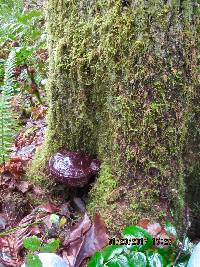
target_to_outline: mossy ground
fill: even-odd
[[[116,0],[90,2],[84,1],[56,1],[48,0],[47,4],[48,30],[50,61],[49,80],[47,88],[49,103],[48,128],[42,160],[39,155],[33,165],[32,179],[39,181],[41,176],[36,174],[41,167],[40,163],[45,161],[50,154],[62,147],[73,150],[82,150],[98,157],[102,163],[102,171],[89,195],[88,208],[92,214],[96,210],[100,210],[105,219],[117,228],[121,224],[130,224],[140,218],[149,216],[155,218],[167,214],[167,207],[163,206],[163,210],[160,214],[153,207],[160,203],[160,194],[167,198],[167,202],[175,211],[175,221],[180,224],[184,213],[185,199],[185,178],[187,174],[184,153],[185,149],[188,145],[188,133],[190,129],[190,123],[196,112],[193,107],[194,100],[198,91],[198,67],[197,56],[199,52],[198,47],[199,16],[198,9],[194,2],[162,1],[158,0],[146,1],[138,1],[130,0],[128,4],[124,5],[124,1]]]

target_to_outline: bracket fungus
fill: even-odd
[[[50,175],[57,181],[67,185],[67,186],[72,187],[82,187],[89,183],[90,178],[98,173],[100,169],[100,164],[99,160],[95,159],[94,159],[90,156],[81,152],[70,151],[64,150],[62,150],[52,155],[49,161],[49,165],[48,167]]]

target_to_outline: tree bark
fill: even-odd
[[[81,150],[98,157],[102,162],[100,175],[91,187],[88,200],[88,212],[99,211],[114,232],[123,226],[132,224],[144,217],[161,220],[169,216],[169,206],[173,211],[175,221],[180,223],[183,219],[185,200],[185,179],[187,175],[185,161],[185,152],[190,150],[188,134],[195,111],[193,107],[194,100],[198,92],[198,66],[199,20],[198,5],[193,1],[163,1],[157,0],[147,1],[143,0],[137,1],[133,0],[125,1],[120,0],[98,1],[64,1],[47,0],[48,31],[48,41],[50,60],[49,80],[47,89],[49,102],[48,129],[45,144],[39,158],[43,155],[43,160],[47,160],[49,155],[59,149],[64,147],[71,150]],[[32,169],[39,164],[34,161]],[[197,130],[194,126],[193,137]]]

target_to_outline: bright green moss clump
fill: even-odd
[[[117,183],[116,179],[112,175],[110,167],[105,162],[101,167],[100,177],[99,178],[94,185],[90,193],[91,197],[94,200],[90,203],[88,203],[88,209],[94,211],[94,210],[99,211],[99,209],[106,212],[107,213],[105,217],[109,217],[109,213],[112,213],[112,208],[113,210],[114,206],[110,205],[113,200],[113,191],[114,193],[117,187]]]
[[[50,106],[48,118],[48,131],[45,146],[49,154],[61,147],[76,150],[82,150],[98,156],[103,164],[102,170],[97,182],[91,192],[88,206],[90,211],[99,210],[112,222],[124,214],[123,224],[129,224],[133,211],[138,220],[138,214],[142,215],[148,214],[155,218],[160,216],[160,212],[153,209],[149,212],[144,213],[143,208],[146,202],[149,208],[154,205],[162,206],[163,201],[175,209],[175,219],[180,222],[184,212],[185,184],[184,179],[186,175],[184,154],[190,122],[194,115],[193,104],[194,97],[197,93],[198,77],[198,71],[197,67],[199,15],[197,6],[194,1],[172,1],[168,2],[157,0],[146,1],[142,0],[138,1],[133,0],[127,1],[115,0],[81,1],[55,1],[49,0],[47,5],[50,63],[49,83],[47,88]],[[108,194],[112,195],[114,191],[117,195],[112,205],[108,204]],[[127,195],[128,201],[121,202],[123,194]],[[163,206],[162,215],[167,210],[167,206]],[[115,218],[111,211],[116,208]]]

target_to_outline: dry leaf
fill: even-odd
[[[99,214],[96,214],[94,222],[95,223],[91,225],[91,223],[86,213],[83,219],[72,232],[68,241],[68,246],[63,251],[63,257],[70,267],[77,267],[81,266],[82,262],[86,259],[91,256],[97,251],[101,249],[108,244],[108,239],[107,230],[104,222]]]

